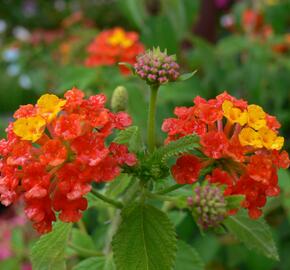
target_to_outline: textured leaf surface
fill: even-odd
[[[31,254],[33,270],[62,270],[66,269],[65,260],[65,248],[67,244],[68,237],[71,230],[72,224],[68,223],[57,222],[54,226],[53,231],[47,234],[42,236],[35,244],[32,248],[32,254]]]
[[[269,226],[268,226],[263,218],[261,218],[258,220],[251,220],[245,211],[239,211],[238,215],[228,217],[224,222],[224,223],[229,230],[231,232],[242,242],[250,249],[262,254],[267,257],[272,259],[279,260],[279,257],[275,243],[272,237],[271,231]]]
[[[92,257],[96,249],[93,240],[89,235],[79,230],[80,229],[73,228],[72,230],[71,239],[72,240],[70,240],[74,248],[71,249],[75,250],[79,255],[83,256],[87,256],[91,253],[92,253]]]
[[[155,151],[150,158],[152,160],[160,162],[160,160],[164,163],[171,157],[179,155],[181,153],[188,152],[199,146],[199,137],[196,135],[192,134],[192,135],[185,136],[175,141],[173,141]]]
[[[176,251],[176,235],[173,226],[165,213],[150,205],[134,204],[122,211],[122,222],[118,230],[113,239],[113,251],[116,264],[118,270],[168,270],[172,269],[174,263]]]
[[[176,262],[174,270],[203,270],[204,268],[204,264],[200,256],[195,249],[186,243],[180,240],[179,242],[178,240],[178,249],[177,253]]]
[[[73,270],[114,270],[116,269],[113,261],[111,257],[105,258],[107,257],[93,257],[89,258],[80,262],[80,263],[73,267]]]
[[[130,151],[136,152],[140,150],[142,147],[142,141],[139,129],[137,126],[132,126],[126,129],[122,130],[121,130],[117,136],[114,141],[116,143],[123,144],[127,144]]]

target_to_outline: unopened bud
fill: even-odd
[[[192,200],[188,200],[188,205],[192,210],[193,215],[200,226],[205,229],[212,227],[216,227],[223,221],[226,216],[227,212],[226,207],[226,202],[224,197],[223,192],[220,188],[214,185],[208,184],[204,186],[198,186],[194,188],[193,193]]]
[[[176,81],[180,75],[179,70],[179,66],[175,60],[175,56],[168,56],[166,51],[161,52],[159,48],[155,48],[157,49],[149,50],[143,54],[137,57],[136,65],[134,65],[135,71],[138,76],[149,84],[159,85],[164,84],[168,82]]]
[[[118,86],[114,91],[111,100],[111,107],[114,112],[126,111],[127,110],[128,102],[128,94],[126,88],[122,86]]]

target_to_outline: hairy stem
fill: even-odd
[[[153,152],[153,151],[155,147],[155,131],[156,111],[156,107],[157,95],[159,86],[153,85],[150,88],[150,99],[148,117],[148,125],[147,130],[148,146],[149,152]]]
[[[112,205],[115,207],[120,209],[123,208],[123,204],[120,202],[109,198],[103,195],[94,189],[92,189],[91,192],[93,195],[107,203],[111,204]]]

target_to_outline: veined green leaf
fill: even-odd
[[[228,229],[233,234],[250,249],[262,254],[267,257],[272,259],[279,260],[279,256],[277,250],[274,240],[273,240],[270,228],[267,224],[263,218],[257,219],[259,220],[254,220],[250,219],[245,211],[238,211],[237,215],[228,217],[224,222],[225,225]]]
[[[203,270],[205,266],[200,256],[194,248],[186,243],[180,240],[178,242],[178,248],[177,255],[176,259],[175,270]]]
[[[145,205],[141,203],[135,203],[122,211],[122,222],[118,230],[113,239],[113,243],[112,243],[115,262],[118,270],[167,270],[172,269],[174,262],[176,251],[176,236],[174,228],[166,214],[158,209],[150,205]]]
[[[122,130],[121,130],[115,139],[114,142],[120,144],[127,144],[130,151],[136,152],[142,149],[142,144],[143,146],[141,135],[138,127],[136,126],[132,126],[126,129]]]
[[[31,256],[32,260],[32,265],[34,270],[66,270],[65,257],[65,247],[66,247],[70,231],[73,224],[69,223],[56,222],[53,227],[53,231],[45,235],[41,236],[41,238],[36,242],[32,248]]]
[[[92,257],[82,261],[75,266],[74,265],[73,270],[115,270],[116,268],[113,261],[111,257],[110,256],[108,257]]]

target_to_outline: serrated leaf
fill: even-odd
[[[197,251],[191,246],[184,242],[180,240],[178,242],[178,249],[177,253],[175,266],[174,270],[203,270],[205,266],[204,267],[204,263],[201,258]]]
[[[227,210],[229,210],[236,209],[241,207],[241,202],[246,198],[242,195],[234,195],[230,196],[226,196],[225,199],[227,204],[226,205]]]
[[[189,79],[194,76],[197,71],[197,70],[194,71],[190,73],[187,73],[180,75],[178,79],[176,80],[179,81],[184,81]]]
[[[141,135],[138,127],[136,126],[132,126],[128,128],[120,131],[117,136],[114,140],[114,142],[120,144],[124,144],[128,145],[129,150],[135,152],[136,152],[142,149],[143,142],[142,141]]]
[[[112,245],[115,262],[118,270],[167,270],[172,269],[174,262],[176,251],[176,236],[174,228],[166,214],[158,209],[150,205],[145,205],[140,203],[136,203],[122,210],[122,222],[118,230],[113,239]]]
[[[115,270],[116,268],[113,261],[111,257],[92,257],[82,261],[75,266],[74,266],[72,270]]]
[[[34,270],[66,270],[65,257],[65,248],[67,244],[69,234],[71,230],[72,224],[68,223],[56,222],[53,227],[53,231],[45,235],[41,236],[41,238],[33,245],[31,254],[32,264]]]
[[[191,135],[185,136],[175,141],[173,141],[162,147],[161,147],[153,153],[149,159],[156,161],[160,164],[160,161],[164,163],[171,157],[179,155],[181,153],[189,152],[191,150],[199,146],[199,138],[197,135],[193,134]]]
[[[245,211],[240,211],[234,216],[229,216],[224,222],[224,223],[228,230],[236,236],[240,241],[244,243],[246,247],[259,253],[267,257],[272,259],[279,260],[279,256],[277,250],[274,240],[273,240],[270,228],[267,224],[263,218],[257,219],[259,220],[254,220],[250,219]]]

